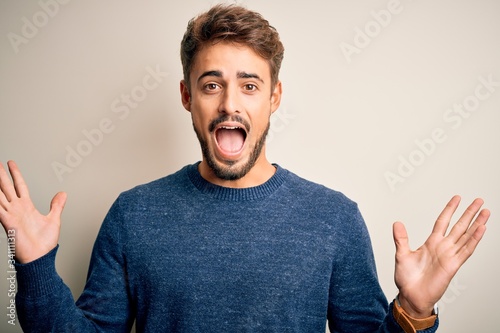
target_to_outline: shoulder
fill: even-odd
[[[362,240],[363,242],[369,238],[364,220],[359,210],[357,203],[339,191],[301,177],[292,172],[288,171],[287,180],[283,185],[282,191],[286,201],[284,203],[293,216],[306,221],[308,228],[320,230],[323,235],[328,238],[329,243],[336,246],[341,245],[349,246]]]
[[[330,188],[324,185],[305,179],[292,172],[287,170],[288,176],[287,181],[285,184],[285,189],[299,201],[311,202],[318,208],[325,206],[330,208],[334,207],[339,211],[343,211],[352,212],[353,210],[357,210],[357,203],[349,198],[341,192]]]
[[[192,188],[192,185],[189,181],[187,175],[187,168],[190,166],[185,166],[176,172],[152,181],[150,182],[138,185],[121,193],[117,200],[122,206],[133,205],[141,205],[152,206],[163,203],[168,199],[170,201],[177,196],[184,194]]]

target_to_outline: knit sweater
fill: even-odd
[[[26,332],[129,332],[135,319],[138,332],[325,332],[327,320],[331,332],[403,332],[396,323],[378,281],[369,235],[357,205],[340,193],[303,179],[276,164],[276,173],[265,183],[255,187],[240,189],[220,187],[203,180],[196,163],[185,167],[171,175],[122,193],[113,204],[102,225],[93,249],[86,285],[79,299],[75,302],[69,289],[60,278],[55,269],[56,248],[46,255],[28,264],[17,264],[18,292],[16,301],[20,323]],[[425,332],[435,332],[437,325]]]

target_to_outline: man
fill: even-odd
[[[434,332],[439,324],[433,306],[444,293],[453,276],[473,252],[484,233],[489,211],[480,209],[484,202],[476,198],[446,237],[450,220],[459,203],[459,196],[452,198],[439,217],[427,242],[416,251],[410,251],[404,225],[394,224],[396,251],[395,281],[399,291],[398,298],[389,304],[378,283],[372,249],[366,227],[355,203],[339,193],[303,179],[266,159],[265,142],[271,115],[280,105],[282,87],[278,75],[284,50],[277,32],[259,14],[237,6],[218,5],[190,22],[181,45],[181,56],[184,72],[180,87],[182,105],[191,115],[194,129],[201,145],[202,161],[185,167],[171,175],[122,193],[112,206],[103,223],[93,250],[86,286],[77,303],[54,269],[61,215],[66,198],[65,193],[58,193],[52,201],[50,213],[43,217],[33,206],[25,183],[15,162],[8,162],[13,183],[0,165],[0,220],[6,230],[15,229],[18,290],[16,301],[20,322],[27,332],[129,332],[135,319],[138,332],[324,332],[327,320],[331,332]]]

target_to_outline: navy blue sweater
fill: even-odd
[[[25,332],[129,332],[135,319],[137,332],[324,332],[327,319],[331,332],[402,332],[393,317],[378,281],[368,232],[356,205],[340,193],[305,180],[278,166],[275,175],[263,185],[242,189],[224,188],[204,181],[195,164],[184,168],[172,175],[122,193],[112,206],[103,223],[93,249],[86,287],[75,304],[70,291],[55,271],[55,259],[57,248],[40,259],[25,265],[17,264],[18,292],[16,300],[19,319]],[[427,332],[436,331],[437,325]]]

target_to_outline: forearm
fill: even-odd
[[[34,261],[27,264],[16,264],[18,287],[18,292],[16,296],[16,305],[20,324],[24,331],[29,332],[97,332],[94,325],[75,304],[71,291],[64,283],[56,271],[55,266],[55,258],[58,247],[56,247],[46,255]]]

